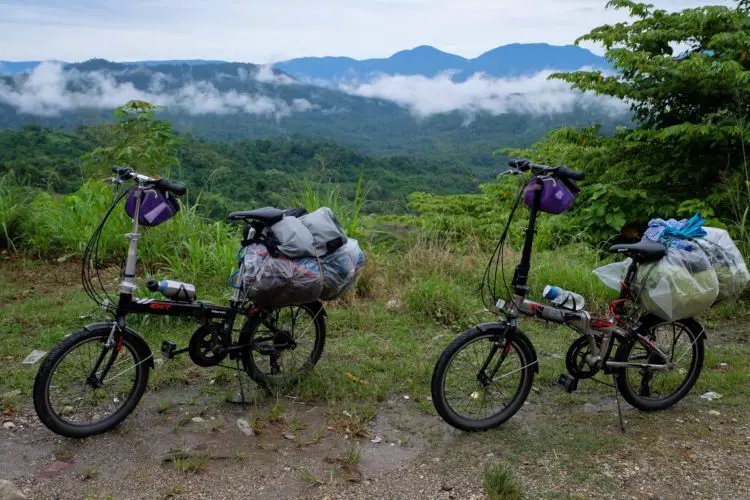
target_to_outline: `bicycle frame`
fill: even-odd
[[[526,299],[529,290],[528,281],[534,237],[536,232],[536,222],[541,199],[541,185],[533,185],[534,195],[520,263],[516,268],[512,282],[513,296],[505,314],[511,327],[516,327],[519,316],[526,316],[568,326],[587,337],[591,354],[587,355],[587,363],[598,370],[603,367],[612,368],[634,367],[641,368],[647,367],[657,370],[667,370],[673,367],[669,357],[646,338],[637,332],[637,328],[624,329],[617,326],[618,320],[617,312],[621,312],[624,303],[630,297],[629,286],[636,274],[638,264],[634,261],[631,265],[621,288],[620,297],[611,307],[611,317],[607,320],[592,317],[588,311],[575,311],[537,303]],[[638,341],[660,356],[665,364],[649,364],[609,361],[614,344],[613,339],[623,340],[634,335]],[[498,309],[503,309],[506,304],[501,304]]]

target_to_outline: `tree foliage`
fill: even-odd
[[[747,231],[747,206],[750,201],[750,180],[748,176],[746,146],[750,139],[750,17],[747,1],[734,6],[706,6],[670,12],[629,0],[610,0],[607,7],[628,10],[630,22],[599,26],[575,42],[593,42],[604,46],[613,72],[583,71],[555,74],[551,77],[569,82],[576,89],[622,100],[628,104],[634,115],[634,124],[609,137],[601,136],[595,128],[581,130],[569,129],[554,132],[544,141],[525,153],[582,168],[590,174],[593,191],[610,190],[606,195],[588,194],[591,216],[609,215],[606,226],[616,226],[631,217],[674,216],[692,209],[702,209],[705,214],[733,221],[741,234]],[[624,212],[624,218],[610,214]],[[611,201],[602,207],[604,198]]]
[[[106,146],[100,146],[84,156],[86,166],[89,174],[97,173],[105,175],[114,166],[128,166],[147,174],[168,174],[173,166],[178,164],[177,152],[179,143],[172,132],[172,126],[169,122],[154,119],[156,110],[165,108],[138,100],[134,100],[113,110],[113,117],[119,121],[110,127],[111,143]]]

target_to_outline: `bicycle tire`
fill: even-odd
[[[644,396],[631,383],[628,374],[628,370],[644,370],[635,368],[618,368],[614,370],[615,378],[618,389],[628,403],[641,411],[659,411],[669,408],[685,397],[693,387],[699,378],[703,364],[705,351],[704,342],[704,330],[698,321],[692,318],[675,321],[666,321],[652,315],[648,315],[640,321],[642,325],[638,332],[645,336],[655,329],[665,325],[680,325],[682,331],[688,332],[689,340],[691,341],[690,348],[693,354],[688,372],[681,384],[673,391],[662,398],[655,399]],[[640,344],[637,339],[629,339],[619,345],[615,354],[615,361],[626,362],[631,359],[631,351]],[[673,331],[677,330],[673,326]]]
[[[61,362],[71,353],[88,342],[106,342],[109,336],[109,332],[100,330],[93,331],[81,330],[63,339],[45,358],[36,375],[33,391],[33,399],[36,412],[43,424],[52,431],[63,436],[73,438],[83,438],[105,432],[117,426],[134,410],[145,392],[149,376],[149,367],[139,350],[131,340],[129,334],[121,334],[122,342],[121,349],[127,349],[134,361],[135,377],[130,395],[119,408],[107,417],[94,423],[85,425],[79,425],[68,422],[56,411],[50,401],[50,385],[53,377]]]
[[[256,364],[252,348],[244,349],[241,353],[241,358],[244,370],[255,382],[264,387],[284,385],[296,381],[310,371],[317,363],[321,357],[324,349],[326,337],[326,329],[325,314],[320,303],[278,307],[266,309],[271,314],[285,308],[299,308],[311,316],[315,329],[315,339],[309,356],[300,369],[285,375],[276,375],[267,373]],[[239,340],[240,345],[247,345],[252,343],[260,327],[263,323],[257,316],[247,319],[241,330]]]
[[[521,367],[518,371],[521,375],[521,379],[513,397],[503,410],[483,419],[476,419],[468,418],[458,413],[450,404],[445,393],[445,385],[447,374],[452,362],[461,351],[475,342],[482,339],[496,339],[499,334],[495,331],[473,328],[457,336],[446,348],[437,362],[434,369],[431,384],[431,390],[433,403],[439,415],[451,426],[469,432],[483,431],[498,427],[511,418],[521,408],[531,389],[536,368],[534,350],[530,342],[525,336],[514,333],[507,334],[506,341],[519,356],[521,360]]]

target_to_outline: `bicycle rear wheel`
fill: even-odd
[[[506,336],[497,331],[482,331],[476,328],[467,331],[455,338],[442,354],[434,369],[431,386],[433,403],[438,413],[448,424],[465,431],[480,431],[498,427],[513,416],[520,408],[531,390],[535,369],[535,357],[531,346],[525,337],[511,333]]]
[[[242,353],[243,368],[253,380],[263,386],[281,385],[295,381],[313,368],[320,358],[324,348],[326,334],[325,313],[320,303],[266,309],[247,321],[241,331],[239,341],[241,345],[250,345]]]
[[[704,358],[703,328],[695,319],[688,319],[671,322],[649,315],[642,320],[642,326],[638,332],[647,342],[637,338],[624,341],[618,348],[615,355],[615,361],[643,364],[643,367],[635,367],[619,368],[615,370],[616,383],[620,392],[628,403],[640,410],[653,411],[666,409],[680,401],[694,386],[700,375]],[[667,363],[651,346],[656,347],[669,357],[669,362],[673,364],[673,368],[665,370],[654,369],[645,365],[662,365]]]
[[[73,438],[82,438],[104,432],[115,427],[135,409],[145,390],[149,375],[149,365],[127,335],[115,334],[113,346],[106,346],[110,331],[98,330],[93,331],[81,330],[64,339],[46,356],[36,376],[33,393],[35,409],[41,421],[51,430],[60,435]]]

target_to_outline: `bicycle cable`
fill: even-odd
[[[504,287],[510,298],[512,295],[505,276],[504,255],[504,249],[508,233],[524,191],[525,183],[519,181],[519,186],[514,203],[502,234],[494,250],[483,276],[481,287],[482,302],[486,309],[492,311],[496,311],[496,304],[499,298],[497,292],[498,270],[500,270]],[[491,304],[487,304],[487,298],[485,291],[489,293],[492,300]]]
[[[107,221],[113,211],[123,198],[125,198],[134,188],[123,189],[120,185],[115,192],[112,202],[109,207],[102,220],[95,230],[84,250],[81,276],[84,289],[88,297],[100,307],[109,312],[114,312],[113,300],[106,289],[99,273],[99,245],[102,232]]]

